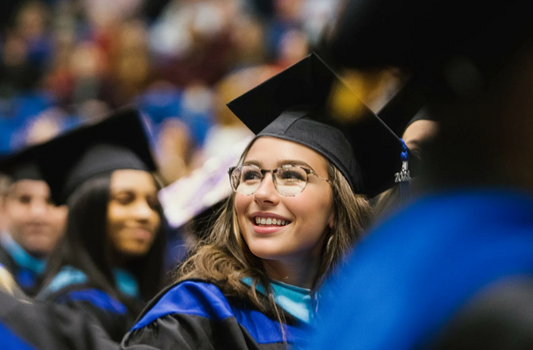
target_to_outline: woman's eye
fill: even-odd
[[[247,171],[243,173],[242,178],[243,181],[250,181],[257,180],[261,179],[261,175],[260,172],[254,171]]]
[[[123,205],[131,204],[130,203],[134,201],[134,196],[130,194],[121,194],[114,197],[114,199],[119,203]]]
[[[27,204],[31,203],[32,199],[31,196],[25,195],[23,195],[19,197],[19,202],[23,204]]]
[[[284,171],[280,173],[281,180],[290,181],[305,181],[305,175],[297,171]]]

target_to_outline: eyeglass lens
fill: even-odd
[[[286,196],[294,196],[302,192],[306,185],[308,176],[306,171],[301,167],[289,165],[290,166],[283,166],[273,171],[274,175],[273,175],[275,186],[279,194]],[[263,176],[261,169],[250,165],[245,165],[240,167],[235,168],[231,175],[232,185],[236,192],[242,195],[252,195],[260,186]]]

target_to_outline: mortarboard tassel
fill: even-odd
[[[410,189],[409,182],[411,179],[410,172],[408,168],[408,149],[404,141],[401,139],[402,145],[401,159],[402,161],[402,167],[401,171],[395,174],[395,183],[399,183],[400,189],[400,195],[403,200],[410,198]]]

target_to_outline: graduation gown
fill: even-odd
[[[10,272],[21,289],[29,296],[34,296],[40,287],[46,264],[45,260],[34,258],[26,252],[6,233],[0,233],[0,263]]]
[[[4,324],[0,323],[0,339],[2,339],[4,350],[35,350],[35,348],[30,345],[7,327]]]
[[[533,276],[533,197],[509,190],[467,189],[459,191],[436,193],[418,199],[383,223],[367,236],[357,248],[340,277],[329,285],[334,297],[322,301],[322,305],[328,312],[323,315],[324,322],[318,325],[317,338],[313,340],[310,349],[324,349],[405,350],[423,346],[472,298],[488,288],[511,277],[522,276]]]
[[[73,312],[67,308],[57,305],[22,302],[15,298],[0,291],[0,348],[4,350],[110,350],[118,349],[118,344],[110,340],[102,329],[87,321],[85,314]]]
[[[92,282],[88,280],[85,274],[79,270],[68,267],[63,269],[41,293],[37,297],[38,301],[46,302],[63,305],[76,312],[80,312],[86,315],[87,319],[103,328],[110,338],[118,343],[126,333],[132,326],[137,315],[132,314],[124,304],[113,296],[106,292],[96,287]],[[132,302],[139,303],[139,309],[141,306],[141,302],[132,300]]]
[[[188,280],[169,287],[164,291],[149,304],[135,326],[124,338],[121,344],[122,350],[147,349],[192,349],[196,350],[209,349],[230,349],[234,350],[257,349],[285,349],[297,341],[303,334],[301,327],[295,319],[288,317],[285,326],[285,335],[287,343],[284,343],[280,325],[277,321],[254,308],[249,302],[240,299],[228,298],[213,284],[206,282],[194,280]]]

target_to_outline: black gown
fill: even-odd
[[[254,308],[249,302],[240,299],[228,298],[213,284],[201,281],[188,280],[169,287],[151,302],[144,313],[133,328],[124,338],[121,344],[121,349],[125,350],[146,349],[192,349],[196,350],[213,349],[228,349],[237,350],[252,349],[257,350],[262,349],[266,350],[285,349],[295,342],[300,343],[304,331],[298,326],[297,321],[288,317],[284,328],[286,334],[282,334],[280,325],[277,321]]]
[[[4,350],[94,350],[112,350],[118,348],[118,344],[110,339],[102,329],[87,321],[85,314],[74,312],[65,307],[58,305],[23,302],[11,296],[0,291],[0,348]]]
[[[68,272],[59,274],[53,279],[51,284],[47,285],[39,294],[36,299],[41,302],[56,304],[65,306],[73,311],[83,313],[89,321],[100,326],[108,335],[112,339],[119,343],[128,330],[132,327],[137,316],[122,302],[107,292],[99,288],[87,278],[84,273],[76,269],[67,269]],[[142,301],[131,298],[130,306],[134,305],[138,310],[142,309]]]

